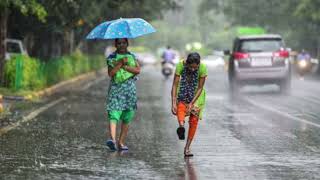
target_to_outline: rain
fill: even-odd
[[[253,0],[239,1],[208,0],[194,1],[190,0],[118,1],[51,1],[27,0],[20,3],[9,0],[0,4],[0,43],[6,46],[0,48],[0,111],[0,179],[139,179],[220,180],[315,179],[320,179],[320,85],[320,73],[319,62],[320,52],[319,23],[320,15],[317,10],[320,6],[318,0],[302,1]],[[197,74],[196,88],[204,79],[205,103],[202,116],[193,114],[194,109],[190,109],[190,115],[199,119],[189,151],[185,143],[189,140],[189,118],[185,117],[185,140],[179,139],[177,115],[173,115],[173,98],[180,102],[179,97],[172,98],[174,79],[180,78],[179,83],[188,81],[189,76],[184,80],[184,73],[192,72]],[[123,145],[120,138],[123,122],[118,122],[116,130],[115,151],[110,148],[110,108],[112,89],[118,83],[115,78],[121,83],[133,81],[136,87],[137,107]],[[128,38],[128,49],[138,64],[130,65],[129,58],[117,59],[113,52],[121,54],[122,38]],[[113,105],[118,106],[131,104],[133,90],[126,85],[124,96],[115,95],[119,100]],[[190,55],[196,51],[200,56],[200,64],[189,63]],[[128,73],[121,77],[111,71],[118,68]],[[177,96],[184,91],[183,83],[179,85]],[[175,110],[180,114],[179,103]],[[198,104],[190,102],[193,108]]]

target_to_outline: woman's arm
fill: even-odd
[[[178,84],[180,80],[180,76],[179,75],[175,75],[174,78],[171,92],[172,106],[172,113],[175,114],[176,114],[177,108],[177,90]]]
[[[201,94],[203,89],[204,84],[206,79],[206,77],[202,77],[199,79],[198,86],[198,87],[195,95],[193,99],[190,104],[192,106],[188,106],[191,108],[197,100]]]
[[[123,61],[118,61],[120,62],[117,62],[115,66],[112,68],[109,66],[108,69],[108,73],[109,77],[111,77],[112,78],[123,65]]]
[[[123,66],[123,69],[127,71],[136,75],[140,73],[141,69],[139,64],[136,60],[136,67],[132,67],[128,66],[127,65]]]

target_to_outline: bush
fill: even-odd
[[[6,87],[7,87],[13,90],[37,90],[45,87],[49,85],[52,85],[61,81],[69,79],[77,75],[91,71],[100,69],[105,66],[105,59],[101,56],[95,56],[89,57],[84,55],[79,51],[77,51],[71,55],[53,59],[46,63],[42,63],[38,60],[27,56],[16,55],[10,60],[6,62],[5,69]]]
[[[97,70],[101,69],[101,68],[106,66],[106,61],[104,57],[103,56],[99,56],[95,55],[97,56],[92,56],[89,58],[88,59],[90,65],[90,69],[93,70]]]
[[[76,75],[86,72],[88,72],[90,69],[88,62],[88,57],[84,55],[79,51],[75,51],[74,53],[69,56],[72,66],[73,70]]]
[[[68,79],[72,77],[74,73],[71,62],[71,60],[66,57],[64,57],[57,59],[53,59],[46,63],[44,69],[44,73],[47,80],[48,85],[51,85],[63,80]]]
[[[8,61],[6,62],[5,67],[5,72],[6,86],[13,90],[26,89],[40,89],[46,86],[46,79],[43,75],[41,71],[41,64],[39,60],[33,58],[27,57],[29,56],[16,55]]]

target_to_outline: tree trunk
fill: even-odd
[[[70,53],[74,52],[75,48],[74,50],[75,42],[75,34],[73,29],[71,30],[70,41]]]
[[[74,34],[73,30],[68,30],[70,29],[66,30],[65,29],[63,36],[63,55],[67,55],[72,53],[74,44]]]
[[[51,43],[52,47],[52,51],[51,58],[54,57],[54,58],[62,56],[62,52],[63,54],[62,50],[63,50],[61,38],[58,34],[52,34],[51,39],[52,37]]]
[[[9,9],[5,8],[0,11],[0,80],[2,85],[4,81],[4,69],[5,59],[6,45],[5,40],[7,37],[7,28],[8,14],[8,10]]]
[[[25,47],[27,51],[28,55],[34,56],[31,54],[35,44],[34,34],[32,33],[28,33],[24,36],[26,37],[24,38],[23,42],[26,46]]]

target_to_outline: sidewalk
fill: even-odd
[[[0,116],[0,128],[2,128],[18,121],[25,115],[29,113],[34,109],[41,106],[45,103],[47,103],[45,99],[59,92],[70,89],[70,86],[77,84],[75,83],[80,83],[92,80],[107,73],[107,69],[104,68],[98,71],[91,72],[77,76],[73,78],[59,83],[45,89],[39,91],[33,92],[24,96],[10,96],[2,95],[2,101],[0,100],[0,108],[3,107]]]

